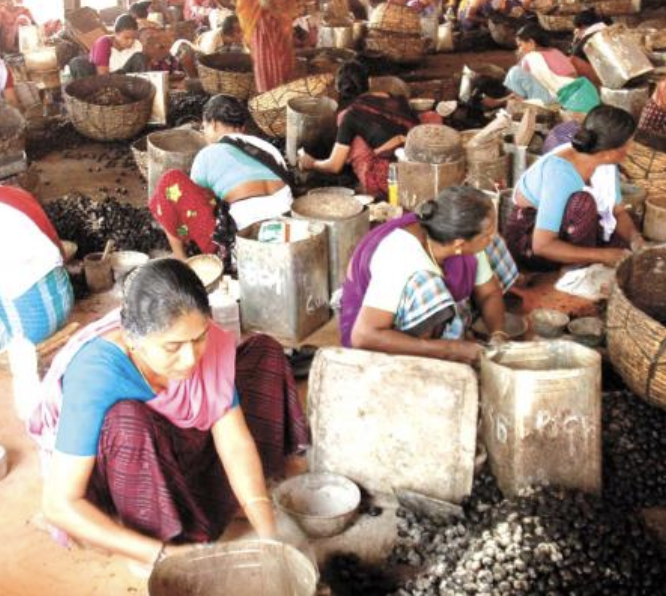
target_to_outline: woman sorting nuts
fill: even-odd
[[[233,337],[212,322],[206,291],[192,269],[176,259],[158,259],[138,268],[126,279],[122,307],[84,329],[57,356],[45,380],[44,398],[30,420],[30,431],[49,458],[43,497],[43,512],[60,537],[66,536],[149,565],[189,544],[217,540],[240,504],[258,535],[272,538],[276,531],[272,508],[267,494],[265,476],[281,476],[287,456],[302,450],[309,438],[288,365],[278,342],[257,334],[236,349]]]

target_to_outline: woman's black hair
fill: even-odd
[[[151,5],[151,0],[142,0],[131,5],[129,9],[129,13],[133,16],[138,19],[148,19],[149,9]]]
[[[631,138],[635,132],[637,126],[634,117],[625,110],[612,106],[602,105],[594,108],[587,115],[580,129],[574,136],[572,140],[572,147],[580,153],[595,154],[604,151],[618,149],[625,145]]]
[[[528,23],[519,29],[516,34],[517,39],[524,41],[534,41],[538,47],[548,48],[551,44],[550,35],[536,23]]]
[[[417,215],[420,223],[429,237],[438,242],[444,244],[449,243],[457,239],[470,240],[483,231],[483,224],[492,213],[493,206],[491,201],[480,191],[471,187],[463,186],[453,186],[445,188],[435,199],[421,204],[417,210]]]
[[[232,96],[220,94],[214,96],[205,104],[203,112],[203,120],[207,122],[219,122],[223,124],[235,127],[243,127],[249,119],[250,115],[248,109],[244,103]]]
[[[115,22],[114,27],[114,33],[118,34],[124,31],[138,31],[139,28],[136,19],[130,14],[123,14],[118,17]]]
[[[238,229],[235,221],[230,212],[230,203],[224,201],[217,201],[215,216],[216,223],[212,237],[213,242],[220,248],[220,257],[223,261],[225,273],[234,271],[233,255],[236,242],[236,237]]]
[[[207,316],[211,315],[207,292],[199,278],[189,266],[183,262],[172,258],[164,258],[151,261],[137,268],[128,275],[124,283],[123,304],[121,311],[121,325],[131,336],[144,337],[152,333],[166,331],[179,317],[195,311]]]
[[[345,106],[362,94],[369,90],[369,73],[367,67],[357,60],[351,60],[341,65],[336,76],[335,85],[340,97],[340,105]]]
[[[575,15],[573,22],[575,28],[588,27],[600,23],[605,22],[603,17],[597,13],[594,8],[590,8],[583,11]]]
[[[228,15],[223,21],[220,28],[223,35],[229,35],[233,33],[236,28],[240,26],[238,17],[235,15]]]

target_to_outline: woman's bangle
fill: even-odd
[[[166,550],[167,544],[166,542],[162,542],[159,550],[153,562],[153,567],[157,565],[159,563],[166,558]]]
[[[251,505],[262,502],[271,503],[271,499],[269,497],[265,496],[256,496],[258,497],[253,497],[243,502],[242,505],[243,509],[245,509]]]
[[[502,330],[499,330],[492,333],[491,334],[491,338],[494,337],[500,337],[507,340],[511,337],[510,336],[507,332]]]

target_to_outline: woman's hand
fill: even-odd
[[[603,258],[602,263],[610,267],[615,267],[622,259],[631,254],[631,251],[627,249],[612,248],[603,249]]]
[[[299,155],[298,161],[298,165],[301,170],[313,170],[314,166],[316,160],[306,152],[302,151]]]
[[[483,347],[475,342],[461,340],[446,342],[449,344],[441,359],[459,362],[464,364],[473,365],[478,361],[483,351]]]

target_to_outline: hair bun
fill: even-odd
[[[418,210],[417,216],[421,221],[425,221],[430,219],[434,216],[437,211],[437,204],[434,200],[430,200],[421,204]]]
[[[591,153],[595,147],[598,139],[598,136],[596,132],[583,128],[575,134],[572,140],[572,146],[576,151],[584,153]]]

